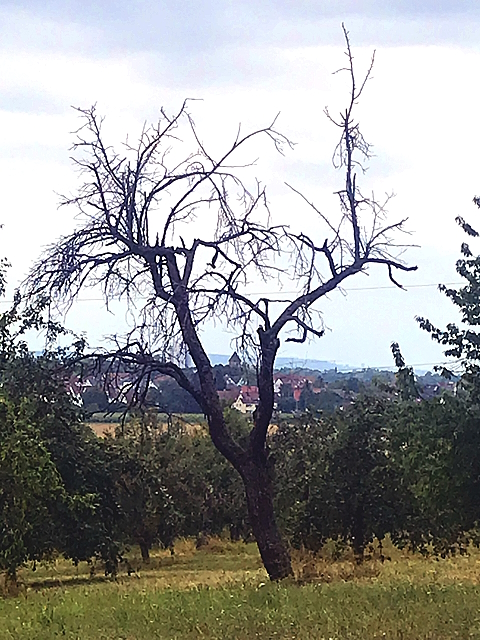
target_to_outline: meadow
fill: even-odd
[[[334,561],[327,550],[321,558],[298,552],[293,556],[297,579],[279,584],[269,583],[254,544],[234,543],[214,539],[205,547],[197,550],[192,540],[179,542],[172,557],[168,551],[155,551],[149,565],[143,565],[133,550],[116,579],[104,578],[101,566],[93,568],[85,563],[76,567],[60,559],[21,570],[21,593],[0,600],[0,640],[45,640],[58,637],[87,640],[194,639],[309,639],[339,640],[345,638],[392,638],[404,640],[462,638],[480,638],[480,553],[475,549],[467,556],[436,560],[402,552],[390,546],[385,553],[392,558],[382,563],[376,556],[358,567],[347,554]]]

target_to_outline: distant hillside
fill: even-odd
[[[323,371],[337,368],[338,371],[348,371],[353,369],[353,367],[346,365],[341,365],[334,362],[328,361],[309,359],[304,359],[288,357],[278,357],[276,360],[276,369],[286,368],[295,369],[306,369]],[[209,354],[209,356],[213,365],[220,364],[227,364],[230,356],[221,354]]]
[[[282,357],[278,357],[275,362],[277,368],[281,368],[286,367],[296,369],[300,368],[305,369],[318,370],[322,371],[336,369],[339,371],[349,371],[353,369],[353,366],[340,364],[335,362],[311,359],[305,359]]]

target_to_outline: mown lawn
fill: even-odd
[[[62,561],[23,573],[24,591],[19,597],[0,600],[0,639],[47,639],[59,637],[90,640],[184,639],[201,638],[222,640],[256,638],[310,639],[377,638],[415,639],[480,638],[480,555],[475,552],[470,557],[436,561],[394,553],[390,563],[372,562],[359,570],[346,561],[335,563],[320,560],[316,579],[311,566],[307,572],[315,581],[301,585],[296,583],[276,585],[267,582],[254,545],[215,544],[210,549],[195,551],[192,544],[183,543],[173,559],[163,552],[153,558],[151,567],[128,576],[123,574],[115,581],[98,576],[89,579],[86,565],[76,570]]]

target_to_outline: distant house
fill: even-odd
[[[217,392],[220,399],[227,403],[235,402],[238,398],[242,389],[238,386],[230,385],[227,389],[218,391]]]
[[[302,392],[303,389],[299,387],[298,387],[293,390],[293,397],[296,403],[297,401],[297,404],[300,400],[300,399]]]
[[[258,387],[249,385],[243,385],[240,390],[237,400],[234,402],[232,406],[239,411],[244,414],[253,413],[258,405],[259,399]]]

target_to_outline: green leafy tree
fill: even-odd
[[[323,411],[327,413],[331,413],[336,409],[343,404],[344,401],[341,395],[330,389],[323,390],[319,393],[314,393],[310,384],[307,383],[301,393],[297,408],[301,411],[309,410],[318,411]]]
[[[54,548],[76,561],[98,556],[104,560],[107,570],[115,570],[120,550],[117,507],[106,470],[105,450],[90,429],[81,423],[81,415],[67,389],[69,371],[65,363],[65,350],[45,350],[40,356],[30,352],[24,336],[28,329],[43,329],[52,340],[62,332],[62,328],[43,319],[44,302],[20,312],[20,299],[16,294],[13,306],[0,316],[0,405],[1,497],[3,530],[1,540],[4,565],[10,574],[26,560],[37,560],[50,554]]]
[[[325,513],[323,507],[324,495],[327,489],[325,485],[326,459],[328,452],[335,446],[336,432],[331,422],[325,419],[324,415],[308,412],[281,422],[272,437],[270,443],[271,454],[275,461],[276,509],[281,527],[294,547],[304,547],[317,551],[325,542]]]
[[[127,542],[140,546],[143,562],[149,562],[151,549],[154,544],[159,544],[165,547],[172,547],[175,538],[182,534],[179,529],[179,516],[173,500],[163,482],[165,471],[159,458],[157,431],[158,427],[156,411],[142,412],[131,420],[121,429],[117,429],[116,437],[104,440],[108,457],[108,471],[114,489],[121,514],[121,527]]]
[[[287,532],[294,543],[316,550],[329,538],[339,539],[352,545],[358,562],[362,560],[366,545],[376,538],[381,541],[387,533],[394,536],[403,529],[411,503],[411,494],[402,481],[402,469],[394,453],[391,422],[392,404],[385,398],[364,396],[357,399],[353,405],[330,416],[305,414],[293,428],[289,425],[275,435],[273,449],[281,448],[282,454],[279,458],[285,460],[278,475],[279,510],[285,512]]]
[[[23,406],[16,406],[5,397],[0,397],[0,568],[6,571],[8,582],[15,583],[18,568],[28,561],[37,561],[49,556],[58,545],[58,516],[67,499],[61,478],[41,437],[39,431],[31,421]]]
[[[433,340],[446,347],[445,356],[456,358],[463,367],[465,382],[471,385],[470,391],[477,395],[477,387],[476,382],[479,377],[480,355],[480,333],[477,328],[480,324],[480,256],[474,256],[468,242],[463,242],[461,246],[462,257],[457,261],[456,266],[457,273],[465,280],[465,285],[457,290],[440,284],[439,289],[450,299],[460,313],[461,323],[449,323],[445,329],[438,328],[428,319],[421,317],[416,317],[420,327],[429,333]],[[479,233],[467,222],[461,217],[457,215],[456,222],[470,238],[478,237]],[[480,198],[474,197],[474,202],[480,209]],[[448,374],[452,372],[444,371]]]
[[[82,394],[82,404],[86,414],[90,414],[98,412],[106,412],[112,410],[105,390],[99,387],[92,387],[85,390]]]
[[[391,426],[388,416],[391,405],[383,399],[366,397],[358,399],[352,406],[342,412],[337,412],[334,418],[338,436],[335,449],[327,457],[326,482],[329,488],[326,498],[327,508],[334,514],[332,518],[333,522],[338,518],[340,526],[339,534],[342,539],[351,543],[358,561],[362,559],[366,545],[375,538],[382,541],[387,533],[394,534],[403,523],[403,513],[409,503],[409,497],[402,491],[401,472],[392,455],[392,441]]]
[[[480,426],[478,413],[467,393],[454,395],[445,392],[439,397],[420,402],[420,393],[412,368],[406,365],[397,343],[392,343],[392,351],[398,371],[396,375],[396,388],[401,400],[390,417],[394,442],[393,452],[402,470],[402,482],[409,490],[414,508],[410,510],[401,531],[397,534],[397,542],[425,551],[433,548],[435,553],[443,555],[457,551],[464,551],[468,542],[475,538],[474,529],[478,526],[479,502],[477,498],[480,466],[477,461],[480,439]]]
[[[178,517],[179,536],[219,535],[227,528],[230,532],[233,538],[245,537],[251,530],[248,520],[244,493],[240,476],[219,453],[204,432],[191,432],[180,424],[173,423],[170,429],[158,434],[155,441],[156,454],[156,465],[164,486],[171,497]],[[248,425],[243,417],[234,410],[225,409],[225,420],[240,442],[245,439]]]
[[[16,584],[17,569],[28,560],[36,561],[50,555],[58,541],[56,524],[58,507],[66,498],[61,478],[43,441],[28,393],[20,381],[14,379],[13,373],[21,374],[20,357],[28,353],[25,343],[18,339],[26,329],[41,322],[34,312],[21,316],[18,311],[18,297],[11,309],[0,315],[0,568],[6,572],[7,583]],[[0,297],[5,293],[7,261],[0,260]]]
[[[68,501],[61,478],[42,437],[38,416],[30,394],[30,388],[25,383],[26,373],[23,367],[24,360],[29,356],[25,342],[21,338],[24,332],[32,326],[37,327],[43,322],[35,309],[23,315],[18,312],[18,296],[14,304],[7,312],[0,315],[0,568],[6,572],[7,584],[15,585],[18,567],[30,560],[37,561],[50,555],[59,542],[58,531],[58,513]],[[0,261],[0,295],[4,294],[7,263]]]
[[[202,413],[201,408],[194,398],[174,380],[168,378],[157,384],[157,388],[150,388],[147,395],[148,405],[157,407],[159,411],[170,413]]]
[[[397,368],[396,379],[396,385],[402,400],[409,400],[416,399],[420,397],[419,389],[415,377],[414,372],[412,367],[407,366],[399,347],[398,343],[394,342],[391,345],[392,354]]]
[[[442,555],[465,549],[469,541],[475,539],[474,531],[478,524],[480,502],[479,497],[479,477],[480,467],[477,454],[480,443],[480,423],[477,415],[462,399],[449,394],[426,401],[399,403],[392,418],[392,425],[395,436],[395,456],[402,469],[402,483],[409,489],[414,507],[408,514],[402,531],[398,537],[398,542],[425,551],[432,548],[435,553]]]

